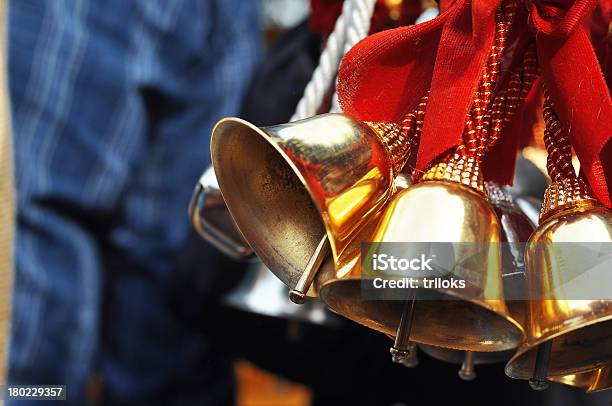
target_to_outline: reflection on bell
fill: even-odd
[[[612,389],[612,366],[606,366],[593,371],[585,372],[563,376],[550,378],[552,381],[574,387],[584,389],[589,393],[599,392]]]
[[[590,292],[598,292],[612,285],[609,270],[595,264],[579,270],[566,264],[576,264],[576,250],[557,248],[580,246],[581,243],[597,251],[598,241],[605,245],[612,242],[612,212],[590,197],[589,190],[582,180],[572,177],[552,183],[547,190],[542,208],[540,225],[530,239],[526,251],[526,270],[529,293],[534,300],[529,302],[525,327],[527,339],[506,367],[506,373],[512,378],[529,379],[532,386],[560,377],[593,371],[612,363],[612,301],[589,297]]]
[[[307,119],[273,127],[259,128],[243,120],[232,118],[221,120],[214,128],[211,143],[212,160],[223,197],[234,220],[247,241],[262,261],[290,288],[295,288],[301,279],[302,290],[295,289],[293,297],[300,302],[306,293],[315,294],[309,287],[319,264],[324,259],[327,236],[334,261],[340,265],[353,254],[346,253],[353,237],[366,220],[383,206],[392,192],[393,177],[401,170],[410,146],[398,125],[379,123],[362,123],[341,114],[324,114]]]
[[[515,204],[507,188],[493,183],[486,183],[485,185],[489,199],[501,225],[502,249],[502,274],[504,293],[506,297],[506,303],[511,314],[515,320],[521,324],[524,322],[525,303],[524,299],[526,295],[524,255],[524,246],[535,228],[530,221]],[[421,349],[430,356],[444,362],[454,363],[462,365],[458,375],[465,380],[473,380],[476,376],[475,365],[505,362],[514,354],[514,350],[491,352],[481,352],[463,351],[424,345],[420,345]]]
[[[588,393],[597,392],[612,389],[612,366],[607,366],[597,370],[594,374],[594,378],[590,386],[587,390]]]
[[[256,258],[254,252],[241,235],[228,211],[218,186],[212,165],[202,174],[196,187],[189,206],[189,215],[198,234],[205,240],[225,254],[236,260],[248,261]]]
[[[397,193],[385,209],[379,220],[373,220],[368,224],[372,231],[369,237],[362,237],[361,241],[414,243],[423,242],[443,242],[480,243],[478,255],[469,257],[463,267],[453,267],[449,276],[466,281],[466,289],[419,289],[412,322],[408,329],[410,341],[441,347],[470,351],[502,351],[514,349],[522,342],[523,334],[521,327],[512,317],[503,299],[500,243],[501,237],[499,220],[487,201],[485,195],[477,189],[451,181],[434,180],[421,182]],[[361,261],[357,260],[345,268],[339,267],[335,275],[322,275],[316,281],[322,299],[331,309],[348,318],[391,336],[396,335],[405,311],[404,301],[384,300],[369,301],[362,298],[361,286],[364,276],[361,267]],[[455,258],[464,257],[461,252],[455,252]],[[457,244],[458,249],[465,245]]]
[[[524,253],[527,242],[534,231],[534,227],[536,223],[532,222],[511,196],[507,188],[491,183],[486,183],[489,199],[498,218],[501,227],[502,245],[502,270],[503,288],[507,306],[512,316],[519,324],[523,325],[525,321],[527,291],[525,271],[525,260]]]

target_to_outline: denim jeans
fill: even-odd
[[[9,6],[9,74],[18,212],[15,253],[16,271],[14,288],[9,377],[9,384],[66,384],[69,404],[86,404],[86,389],[93,376],[101,376],[108,403],[151,404],[165,396],[163,403],[219,404],[231,373],[231,364],[213,352],[205,339],[176,320],[160,293],[172,274],[175,258],[190,229],[186,206],[199,175],[209,164],[209,137],[212,126],[220,117],[236,114],[259,53],[258,1],[250,0],[14,0]]]

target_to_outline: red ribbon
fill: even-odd
[[[399,122],[405,113],[413,110],[426,91],[430,90],[416,166],[417,172],[423,171],[446,152],[460,144],[465,119],[494,35],[495,12],[502,0],[455,0],[445,8],[439,17],[426,23],[382,32],[368,37],[356,45],[345,57],[339,73],[339,96],[344,112],[362,120]],[[587,18],[595,6],[595,0],[536,0],[528,3],[529,9],[520,5],[514,29],[519,41],[535,36],[542,79],[548,90],[560,120],[568,131],[585,176],[597,198],[608,207],[612,206],[612,104],[608,89],[586,28]],[[512,180],[523,115],[520,111],[505,130],[500,142],[489,154],[483,170],[486,179],[509,184]]]
[[[372,18],[370,29],[370,33],[378,32],[388,28],[392,28],[404,25],[413,24],[421,12],[421,5],[419,0],[404,0],[401,5],[400,15],[397,20],[392,20],[386,0],[377,0]],[[333,30],[337,20],[341,13],[343,2],[345,0],[310,0],[311,13],[309,19],[310,29],[327,37]]]

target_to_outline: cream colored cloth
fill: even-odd
[[[10,318],[10,299],[13,269],[12,262],[12,245],[14,225],[14,212],[12,162],[10,131],[10,117],[8,91],[6,57],[7,26],[6,22],[7,12],[7,0],[0,0],[0,383],[4,383],[6,379],[6,365],[8,350]]]

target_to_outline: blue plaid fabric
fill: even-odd
[[[94,371],[100,373],[112,400],[132,404],[160,392],[160,388],[176,387],[181,379],[191,380],[191,394],[185,393],[180,403],[214,404],[214,386],[224,367],[208,350],[205,341],[186,330],[166,308],[158,292],[170,276],[175,255],[185,241],[190,225],[186,211],[190,195],[201,171],[209,165],[209,138],[212,125],[221,117],[236,114],[259,52],[258,2],[253,0],[13,0],[9,7],[9,70],[13,125],[18,212],[15,279],[9,377],[10,384],[66,384],[69,403],[84,405],[86,384]]]

